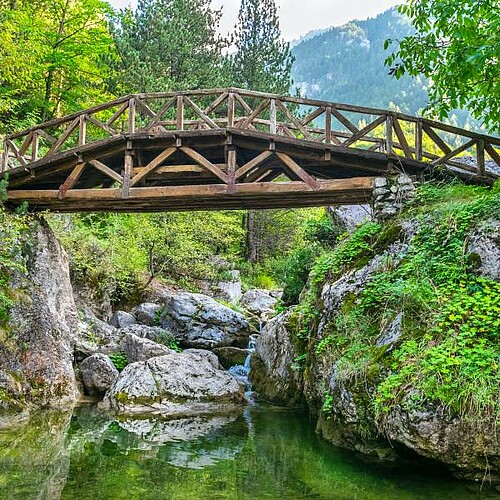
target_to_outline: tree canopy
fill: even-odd
[[[399,7],[400,12],[409,17],[417,32],[398,41],[397,49],[387,60],[393,74],[398,78],[407,73],[413,76],[424,75],[430,79],[429,94],[431,104],[430,109],[442,119],[452,110],[458,108],[468,108],[473,115],[493,131],[500,131],[500,5],[498,0],[409,0],[406,4]],[[393,40],[387,40],[386,46],[390,45]]]

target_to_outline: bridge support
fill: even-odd
[[[414,198],[416,189],[418,182],[414,176],[409,176],[405,174],[400,174],[396,176],[392,176],[376,178],[374,182],[372,206],[374,219],[380,221],[387,220],[399,214],[406,203]]]

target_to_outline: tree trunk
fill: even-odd
[[[244,219],[244,224],[246,232],[246,255],[247,261],[253,264],[257,262],[257,248],[255,230],[255,210],[248,210]]]

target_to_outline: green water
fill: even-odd
[[[367,463],[318,439],[306,415],[267,407],[251,406],[240,416],[188,419],[170,422],[152,421],[116,422],[99,413],[94,407],[80,407],[72,414],[40,413],[28,423],[7,431],[0,431],[0,499],[176,499],[395,499],[471,499],[496,497],[492,491],[485,492],[454,480],[440,468],[425,466],[388,469]]]

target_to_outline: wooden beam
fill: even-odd
[[[130,183],[130,187],[134,186],[140,181],[157,168],[162,162],[168,158],[178,150],[174,146],[166,149],[151,161],[138,173],[131,179]]]
[[[123,184],[123,177],[119,174],[101,162],[97,160],[94,159],[87,162],[100,171],[109,177],[118,182],[122,184]]]
[[[241,167],[236,170],[235,175],[235,179],[237,180],[256,167],[260,165],[268,158],[272,155],[272,151],[264,151],[251,160]]]
[[[68,177],[65,181],[60,187],[57,197],[60,200],[64,199],[68,190],[72,189],[80,177],[86,165],[84,162],[79,162],[74,168]]]
[[[289,156],[286,154],[277,152],[276,154],[285,165],[306,184],[309,188],[314,190],[319,189],[319,184],[317,180],[306,172],[304,169]]]
[[[133,152],[127,149],[125,152],[124,161],[123,181],[122,186],[122,198],[128,198],[129,196],[131,180],[133,165]]]
[[[179,148],[179,149],[207,170],[212,173],[225,183],[227,184],[229,180],[227,174],[225,173],[199,153],[188,147],[183,146]]]

